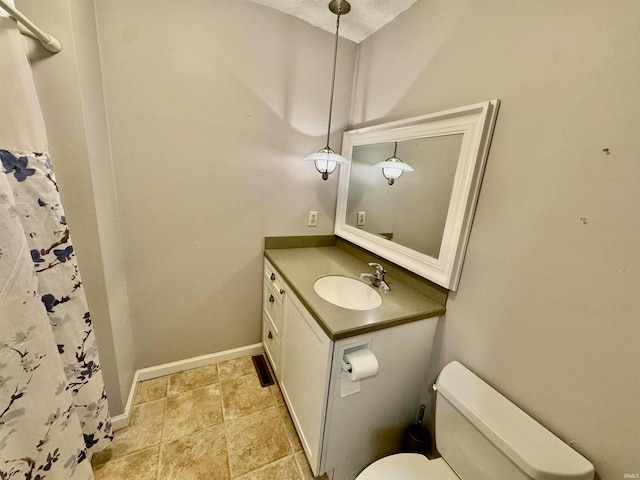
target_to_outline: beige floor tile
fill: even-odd
[[[294,457],[295,457],[297,463],[301,471],[303,480],[312,480],[316,479],[321,480],[328,480],[326,473],[318,477],[314,477],[305,454],[302,450],[299,452],[295,453]]]
[[[136,393],[134,404],[136,405],[150,401],[157,400],[166,397],[168,377],[166,376],[156,378],[138,383]]]
[[[253,414],[240,417],[225,423],[230,470],[233,478],[244,474],[291,454],[291,450],[281,421],[278,407],[273,407]]]
[[[278,406],[280,415],[282,419],[287,437],[291,447],[294,452],[301,451],[303,448],[296,430],[287,408],[285,405]]]
[[[163,442],[174,440],[182,436],[190,434],[198,430],[222,423],[222,415],[219,383],[183,393],[167,397],[167,406],[163,430]]]
[[[134,478],[137,480],[156,480],[160,445],[156,446],[95,466],[93,470],[95,480],[127,480]]]
[[[277,405],[281,405],[285,403],[281,391],[279,387],[276,382],[276,384],[269,387],[271,391],[275,401]]]
[[[128,427],[122,429],[115,432],[114,440],[108,448],[94,455],[94,459],[95,465],[138,451],[151,447],[160,443],[162,434],[162,426],[165,409],[165,399],[161,399],[144,403],[136,406],[133,409],[131,421]]]
[[[225,437],[225,429],[223,423],[213,427],[201,430],[191,435],[185,436],[177,440],[163,444],[161,454],[159,480],[225,480],[230,478]]]
[[[255,372],[255,368],[251,356],[248,356],[221,362],[217,363],[220,382],[227,380],[238,378]]]
[[[258,469],[252,471],[242,476],[237,478],[237,480],[303,480],[295,459],[293,455],[288,456],[283,458]]]
[[[269,388],[262,388],[256,374],[244,376],[233,380],[225,381],[220,383],[222,397],[222,401],[225,421],[226,421],[256,412],[270,407],[275,406],[275,401]]]
[[[185,392],[193,389],[203,387],[218,382],[217,366],[213,364],[181,372],[176,374],[170,375],[167,395],[172,395]]]

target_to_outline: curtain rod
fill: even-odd
[[[4,0],[0,0],[0,7],[10,14],[14,19],[18,21],[26,28],[33,33],[36,38],[40,41],[44,48],[53,53],[59,52],[62,48],[61,43],[54,37],[44,32],[32,22],[23,14],[13,6]]]

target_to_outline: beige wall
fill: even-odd
[[[122,413],[134,373],[134,350],[129,319],[127,294],[120,239],[103,97],[93,4],[82,0],[53,0],[46,2],[34,0],[18,0],[15,5],[44,29],[51,32],[62,42],[63,50],[52,56],[35,41],[30,45],[30,54],[34,77],[47,129],[49,147],[67,217],[69,223],[94,324],[111,412],[114,416]]]
[[[430,378],[450,359],[463,362],[595,463],[600,479],[613,480],[640,470],[638,351],[639,268],[637,207],[639,199],[638,138],[640,5],[637,1],[522,1],[422,0],[360,46],[351,118],[354,127],[408,117],[494,98],[503,100],[459,289],[449,297],[448,313],[439,326]],[[259,342],[261,252],[264,235],[320,234],[332,232],[337,178],[324,182],[301,157],[323,146],[332,36],[273,10],[246,2],[184,1],[179,10],[168,0],[100,0],[97,4],[98,32],[118,199],[112,186],[104,116],[100,110],[96,41],[88,38],[76,52],[74,40],[90,34],[75,22],[93,14],[81,0],[18,0],[18,6],[61,39],[65,49],[57,56],[35,59],[34,73],[48,129],[50,145],[94,320],[112,406],[121,407],[133,354],[127,328],[126,269],[138,368]],[[347,124],[355,44],[341,43],[335,127]],[[305,227],[308,209],[320,210],[320,225],[315,230]],[[124,262],[118,256],[118,221],[122,229]],[[334,135],[333,148],[340,149],[340,135]]]
[[[640,382],[638,378],[640,325],[640,260],[639,239],[640,169],[638,165],[640,91],[640,1],[535,1],[423,0],[361,44],[352,117],[355,127],[422,114],[495,98],[502,101],[458,292],[449,295],[447,313],[439,325],[430,380],[449,361],[458,359],[594,462],[600,479],[618,480],[626,473],[640,472]]]
[[[179,2],[164,0],[101,0],[96,3],[106,102],[111,136],[133,326],[139,368],[248,345],[260,341],[262,252],[264,235],[325,234],[332,232],[337,188],[336,175],[324,183],[312,165],[301,159],[324,146],[330,81],[333,35],[275,10],[243,0],[227,1],[191,0]],[[334,122],[335,130],[346,127],[351,97],[356,45],[344,40],[340,46]],[[311,229],[306,226],[308,210],[319,210],[319,226]],[[339,152],[342,136],[337,132],[331,145]]]

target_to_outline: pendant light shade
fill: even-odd
[[[373,165],[373,168],[380,168],[384,177],[388,180],[388,185],[393,185],[396,179],[397,179],[406,171],[410,172],[415,170],[405,163],[396,156],[397,150],[397,142],[395,142],[394,152],[393,155],[384,161]]]
[[[329,4],[329,10],[337,16],[332,76],[331,91],[329,106],[329,112],[327,132],[326,146],[319,151],[306,157],[305,160],[310,161],[314,161],[316,168],[322,175],[323,180],[327,180],[329,175],[334,172],[338,164],[345,164],[349,162],[340,155],[336,154],[329,146],[330,140],[332,109],[335,83],[336,65],[338,45],[340,16],[349,13],[351,7],[348,1],[344,0],[332,0]]]
[[[344,164],[348,163],[346,159],[340,155],[336,154],[331,148],[326,147],[316,153],[312,154],[304,159],[308,161],[314,161],[316,169],[322,174],[323,180],[327,180],[329,175],[334,172],[338,164]]]

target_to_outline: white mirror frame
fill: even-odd
[[[481,103],[426,115],[344,132],[342,154],[350,163],[341,166],[336,213],[335,234],[452,291],[457,289],[476,204],[500,101],[496,99]],[[448,135],[462,134],[463,138],[457,166],[439,255],[437,259],[376,235],[346,224],[346,214],[353,148],[357,146]],[[385,184],[381,184],[380,188],[388,188]]]

